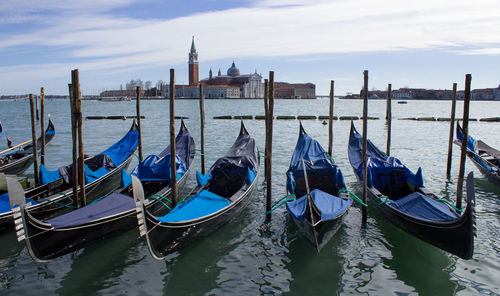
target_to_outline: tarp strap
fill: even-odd
[[[441,198],[437,199],[434,200],[437,201],[442,202],[450,206],[455,210],[460,213],[463,213],[463,210],[456,208],[455,205],[454,205],[446,200]]]
[[[352,192],[346,189],[342,189],[338,191],[339,194],[343,192],[345,192],[349,195],[348,196],[352,198],[363,206],[368,207],[368,205],[366,204],[358,197]]]
[[[293,194],[290,194],[286,195],[276,202],[271,208],[271,210],[267,211],[266,214],[270,214],[271,213],[287,202],[294,200],[296,200],[296,196]]]

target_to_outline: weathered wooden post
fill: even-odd
[[[390,154],[391,134],[392,113],[391,107],[392,93],[392,85],[388,83],[388,93],[386,109],[387,134],[386,155],[389,156]]]
[[[204,139],[204,132],[205,120],[204,101],[203,86],[200,82],[199,88],[200,108],[200,119],[201,139],[201,167],[202,173],[204,176],[205,172],[205,160]]]
[[[136,89],[136,110],[138,129],[138,136],[139,156],[139,161],[142,162],[143,158],[142,140],[141,125],[141,117],[140,104],[141,88],[139,85]]]
[[[331,80],[330,89],[330,95],[329,97],[330,101],[329,112],[329,128],[328,147],[328,151],[329,157],[333,157],[332,151],[333,137],[333,121],[334,101],[334,80]]]
[[[174,204],[178,204],[178,190],[177,186],[176,165],[175,129],[175,118],[174,101],[175,93],[174,95],[175,89],[175,74],[174,69],[170,69],[170,134],[171,160],[170,158],[171,166],[171,185]]]
[[[264,79],[264,100],[265,120],[266,140],[265,147],[265,151],[263,152],[267,153],[267,144],[268,146],[267,139],[267,135],[269,119],[268,120],[269,106],[268,97],[269,93],[268,86],[268,79]],[[264,155],[264,176],[267,177],[268,173],[267,169],[268,169],[267,161],[268,163],[267,155]]]
[[[33,93],[29,95],[30,101],[31,125],[32,129],[32,150],[34,162],[33,164],[34,168],[34,176],[35,184],[36,186],[40,185],[39,180],[39,169],[38,165],[37,144],[36,126],[35,121],[35,105]]]
[[[366,69],[363,74],[364,74],[363,100],[363,127],[362,144],[363,170],[363,181],[362,196],[362,200],[366,205],[367,193],[367,176],[368,178],[367,169],[367,125],[368,103],[368,72]],[[367,217],[367,212],[366,207],[362,207],[362,220],[363,224],[366,223]]]
[[[74,107],[73,90],[73,85],[68,83],[69,94],[71,113],[71,120],[72,142],[72,161],[73,159],[72,173],[73,203],[74,201],[73,207],[79,207],[78,186],[78,167],[77,169],[78,163],[78,150],[77,127]]]
[[[45,130],[44,111],[44,99],[45,95],[44,93],[44,89],[42,86],[41,91],[41,100],[40,102],[41,106],[40,110],[41,116],[41,158],[40,163],[44,165],[45,165],[45,147],[46,143],[45,134]]]
[[[85,179],[84,156],[83,131],[82,124],[82,117],[81,96],[79,78],[79,73],[78,69],[74,69],[76,70],[72,70],[72,83],[74,110],[75,119],[76,127],[78,138],[78,184],[80,188],[80,206],[86,206],[85,185]]]
[[[467,74],[465,82],[464,104],[463,119],[463,129],[461,147],[461,153],[459,173],[457,184],[457,196],[456,207],[460,210],[462,207],[462,200],[463,190],[464,176],[466,156],[466,152],[468,140],[468,132],[469,110],[470,97],[471,83],[471,74]]]
[[[455,116],[456,103],[457,89],[457,83],[453,83],[452,102],[451,112],[450,123],[449,141],[448,150],[447,167],[446,176],[448,180],[449,180],[451,176],[452,154],[453,145]]]
[[[39,120],[39,112],[38,101],[38,97],[36,96],[34,96],[35,100],[36,116],[36,120]]]
[[[268,124],[266,134],[266,152],[267,168],[266,183],[267,187],[266,192],[266,211],[267,213],[266,218],[269,222],[271,219],[271,212],[270,214],[272,199],[272,149],[273,127],[273,122],[274,100],[274,72],[270,70],[269,75],[269,98],[268,105],[267,120]]]

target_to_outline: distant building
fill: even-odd
[[[311,83],[300,84],[298,83],[294,84],[283,82],[277,82],[274,84],[275,94],[275,98],[294,99],[313,99],[316,97],[315,90],[315,85]]]

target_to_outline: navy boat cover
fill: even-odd
[[[245,180],[254,179],[258,164],[258,151],[254,140],[246,131],[242,124],[242,130],[232,146],[225,155],[216,161],[209,170],[211,181],[209,190],[218,195],[229,198],[244,184]],[[250,177],[249,170],[253,172],[253,176]]]
[[[206,216],[216,212],[232,203],[226,199],[211,192],[206,190],[203,190],[194,196],[189,198],[185,201],[183,203],[179,204],[166,215],[158,218],[161,222],[175,222],[191,220]]]
[[[300,133],[290,164],[290,166],[286,174],[287,176],[287,190],[298,196],[306,195],[305,187],[301,190],[297,190],[296,181],[299,178],[304,178],[303,165],[302,159],[304,159],[309,180],[313,178],[320,178],[320,176],[328,176],[329,180],[327,181],[332,184],[336,184],[339,189],[345,188],[344,179],[342,173],[338,167],[331,163],[328,159],[326,153],[318,141],[315,140],[305,133]],[[311,190],[314,189],[314,184],[310,184]]]
[[[94,202],[86,206],[68,213],[46,221],[46,222],[51,224],[54,228],[58,229],[71,227],[80,225],[91,222],[98,219],[134,209],[135,205],[132,197],[118,193],[114,193],[100,200]]]
[[[415,192],[405,197],[394,201],[387,202],[387,205],[402,212],[417,218],[434,221],[451,221],[456,220],[459,216],[458,214],[452,211],[449,207],[442,203],[426,196],[418,192]]]
[[[418,187],[423,187],[423,180],[421,168],[419,168],[416,174],[412,172],[398,159],[393,157],[389,157],[381,151],[367,138],[367,156],[368,160],[367,164],[368,172],[367,186],[380,189],[385,187],[388,180],[380,177],[390,174],[393,171],[397,170],[401,178],[398,182],[408,182]],[[348,150],[349,159],[351,164],[359,178],[362,179],[363,173],[362,144],[362,138],[361,134],[351,131]]]
[[[171,153],[170,144],[158,155],[150,155],[147,157],[133,170],[132,175],[136,176],[143,181],[169,181],[171,178]],[[183,124],[175,140],[176,154],[176,169],[177,181],[186,173],[190,163],[191,143],[191,136]]]
[[[319,210],[321,214],[321,218],[323,221],[332,220],[341,215],[349,208],[352,203],[352,199],[345,200],[336,196],[329,194],[318,189],[311,190],[311,196],[314,203]],[[295,200],[286,203],[286,207],[288,211],[295,219],[304,221],[307,207],[307,194]]]

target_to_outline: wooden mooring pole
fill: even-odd
[[[41,123],[40,121],[41,127],[41,154],[40,163],[44,165],[45,165],[45,147],[46,143],[45,134],[45,129],[44,112],[45,114],[44,105],[44,99],[45,95],[44,93],[44,89],[42,86],[41,91],[41,99],[40,103]]]
[[[264,79],[264,100],[265,120],[266,140],[265,147],[265,149],[264,153],[266,154],[267,152],[267,134],[269,121],[268,118],[269,109],[268,96],[269,92],[268,87],[268,79]],[[267,177],[268,173],[267,168],[268,170],[268,166],[267,164],[268,160],[266,155],[264,157],[264,176]]]
[[[392,84],[388,84],[388,93],[386,109],[386,114],[387,134],[386,154],[388,156],[390,155],[391,135],[392,114],[391,106],[392,94]]]
[[[141,88],[139,85],[136,89],[136,112],[137,118],[138,132],[138,136],[139,156],[139,161],[142,162],[143,160],[142,138],[141,127],[141,117],[140,102],[141,92]]]
[[[459,173],[457,184],[457,194],[456,207],[460,210],[462,207],[462,200],[463,190],[464,176],[466,156],[466,152],[468,140],[468,132],[469,110],[470,97],[471,85],[471,74],[467,74],[465,81],[464,105],[463,118],[463,131],[461,145],[461,153]]]
[[[199,89],[200,96],[199,94],[200,102],[200,121],[201,139],[200,144],[201,142],[201,171],[204,176],[205,172],[205,160],[204,139],[204,132],[205,120],[204,101],[203,86],[200,82]]]
[[[176,165],[175,128],[175,112],[174,108],[175,88],[175,73],[174,69],[170,69],[170,138],[171,156],[170,160],[171,164],[171,184],[173,200],[175,205],[179,204],[178,203],[178,190],[177,186]]]
[[[71,120],[72,142],[72,158],[73,162],[72,171],[72,180],[73,204],[74,208],[79,206],[78,190],[78,168],[77,170],[78,162],[78,146],[77,131],[77,127],[74,107],[73,90],[73,84],[68,84],[69,94],[71,113]]]
[[[36,116],[36,120],[39,120],[39,112],[38,101],[38,97],[36,96],[34,96],[35,100]]]
[[[331,80],[330,86],[329,103],[329,124],[328,149],[328,153],[329,157],[333,157],[333,147],[332,149],[333,141],[333,123],[334,103],[334,80]]]
[[[82,117],[81,95],[79,79],[79,69],[74,69],[76,70],[72,70],[72,79],[73,101],[74,106],[73,108],[78,139],[78,179],[73,180],[78,180],[79,190],[80,195],[79,198],[79,205],[82,207],[86,206],[85,181],[84,154],[83,132],[82,123]]]
[[[33,158],[34,174],[35,186],[39,186],[39,169],[38,165],[37,144],[37,136],[36,132],[35,115],[35,103],[33,94],[29,94],[30,102],[31,123],[32,131],[32,148]]]
[[[450,124],[449,139],[448,152],[447,165],[446,178],[449,180],[451,176],[452,156],[454,133],[455,113],[456,107],[457,85],[457,83],[453,83],[452,103],[451,110]]]
[[[368,103],[368,71],[366,70],[363,72],[364,76],[363,99],[363,123],[362,146],[363,168],[362,202],[366,204],[367,196],[367,125]],[[367,220],[367,212],[366,207],[362,207],[362,223],[365,224]]]
[[[267,168],[266,183],[267,187],[266,192],[266,211],[267,213],[266,218],[269,222],[271,219],[271,212],[270,214],[272,199],[272,150],[273,128],[273,123],[274,101],[274,72],[270,70],[269,75],[269,98],[267,112],[266,117],[267,117],[266,144],[266,152]]]

